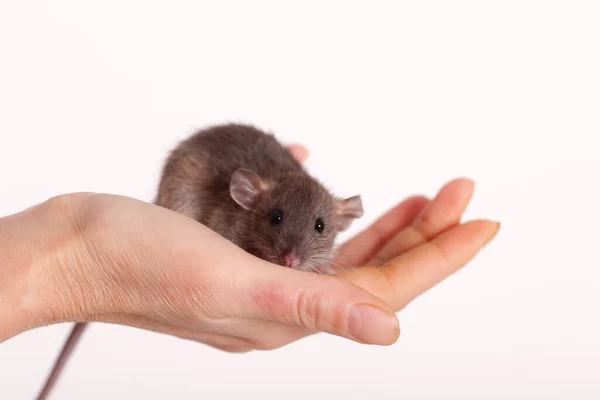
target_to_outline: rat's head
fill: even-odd
[[[333,253],[334,240],[337,234],[347,229],[355,219],[364,215],[360,195],[344,199],[334,198],[321,184],[304,174],[291,174],[280,177],[276,181],[266,180],[248,169],[239,169],[232,174],[230,185],[230,193],[233,200],[246,211],[244,221],[240,221],[244,245],[247,251],[270,262],[284,266],[307,271],[332,272],[329,266]]]

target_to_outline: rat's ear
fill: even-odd
[[[334,206],[334,216],[336,223],[337,230],[340,232],[347,229],[355,219],[362,217],[364,213],[362,203],[361,197],[358,195],[345,199],[336,199]]]
[[[247,210],[251,209],[255,204],[261,194],[269,188],[269,185],[262,178],[252,171],[243,168],[239,168],[233,173],[230,180],[230,194],[233,200],[242,207]]]

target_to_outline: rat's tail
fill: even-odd
[[[51,391],[59,377],[73,350],[80,338],[88,323],[76,323],[71,332],[71,333],[63,347],[60,354],[55,363],[51,373],[47,379],[42,390],[36,400],[45,400],[48,395]]]

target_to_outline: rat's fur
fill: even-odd
[[[334,272],[330,265],[333,245],[337,233],[347,228],[353,219],[362,216],[362,205],[358,196],[343,200],[333,197],[322,184],[310,176],[288,151],[270,134],[248,125],[228,124],[201,130],[177,145],[168,157],[160,180],[156,204],[184,214],[209,227],[250,253],[273,263],[283,265],[282,256],[291,250],[303,260],[297,268],[329,273]],[[281,210],[284,216],[281,225],[271,225],[268,218],[274,210]],[[325,229],[321,234],[315,230],[315,222],[320,218],[325,222]]]

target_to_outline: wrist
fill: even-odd
[[[76,227],[76,212],[79,195],[62,195],[30,208],[22,212],[0,219],[0,342],[31,329],[56,323],[83,319],[82,307],[76,307],[77,301],[74,295],[73,262],[79,254],[83,254],[83,246]]]

